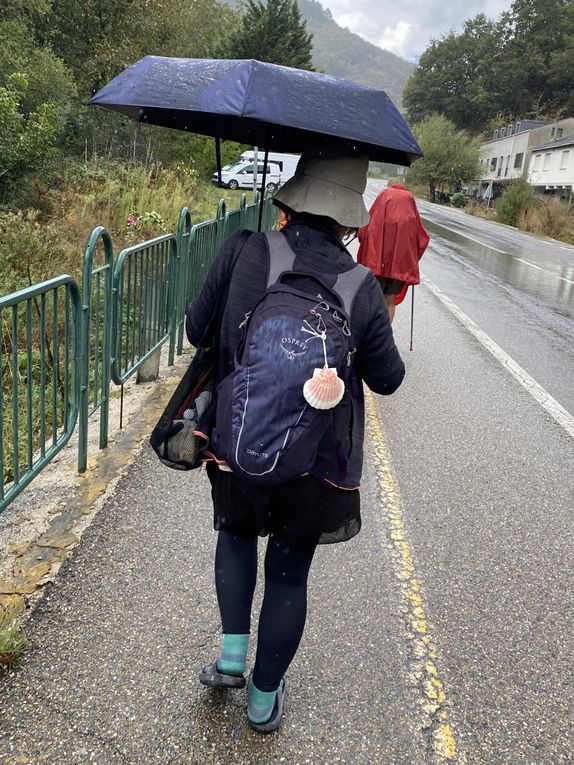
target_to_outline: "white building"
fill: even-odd
[[[541,193],[551,194],[555,196],[570,199],[574,189],[574,132],[566,137],[556,139],[533,150],[528,175],[528,183]]]
[[[479,159],[479,169],[477,181],[482,181],[483,185],[492,181],[495,197],[499,194],[503,186],[520,177],[525,178],[538,189],[547,193],[559,192],[561,196],[567,195],[560,190],[569,187],[571,192],[574,175],[571,162],[574,161],[574,147],[561,149],[561,142],[574,136],[574,118],[568,118],[549,124],[534,120],[524,120],[496,130],[492,139],[482,144]],[[531,167],[534,174],[532,158],[534,154],[551,154],[551,159],[538,160],[540,168],[531,178]],[[542,167],[545,163],[553,168],[556,164],[556,175],[541,177]],[[567,164],[564,173],[561,165],[565,163],[562,154],[565,150],[571,153],[566,156]]]

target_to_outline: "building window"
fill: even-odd
[[[495,171],[497,162],[496,157],[495,157],[490,160],[490,165],[491,171]]]
[[[563,128],[557,128],[556,130],[556,134],[555,136],[557,140],[563,136]]]
[[[560,165],[560,169],[562,170],[567,169],[568,165],[569,157],[569,151],[567,150],[562,152]]]
[[[551,153],[547,153],[544,155],[543,170],[543,171],[547,171],[550,167]]]
[[[533,168],[533,171],[538,171],[540,168],[540,163],[542,155],[540,154],[536,154],[534,158]]]
[[[515,157],[514,164],[514,168],[516,169],[520,169],[522,168],[523,160],[523,153],[517,153]]]

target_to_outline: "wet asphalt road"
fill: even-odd
[[[204,689],[195,680],[197,669],[216,654],[218,623],[211,573],[214,543],[206,477],[167,471],[145,449],[100,513],[34,615],[29,629],[34,645],[21,670],[0,686],[0,763],[203,765],[332,765],[434,765],[451,762],[478,765],[564,765],[574,762],[574,638],[572,633],[574,441],[424,285],[417,290],[414,352],[408,352],[409,309],[398,309],[395,332],[409,370],[404,385],[392,398],[377,398],[377,411],[369,415],[362,533],[352,542],[319,550],[311,575],[308,628],[287,678],[289,696],[281,732],[262,739],[246,726],[244,693],[221,694]],[[423,262],[424,272],[512,356],[522,353],[521,364],[571,412],[573,322],[543,295],[537,297],[468,261],[437,236]],[[570,378],[539,380],[543,367]],[[487,236],[496,247],[499,226]]]
[[[422,271],[563,406],[574,414],[574,247],[542,239],[478,219],[455,210],[423,202],[418,205],[431,237],[431,243],[422,263]]]

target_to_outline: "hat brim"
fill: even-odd
[[[369,223],[370,218],[361,193],[344,186],[316,177],[304,175],[295,175],[284,184],[274,196],[274,200],[288,207],[296,212],[304,212],[316,215],[329,217],[341,225],[350,228],[361,228]]]

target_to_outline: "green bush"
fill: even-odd
[[[450,201],[452,205],[457,208],[464,208],[466,205],[466,200],[464,194],[460,192],[456,192],[451,196]]]
[[[61,255],[58,249],[56,225],[40,224],[37,211],[30,210],[26,212],[0,212],[0,294],[7,294],[61,273]]]
[[[504,191],[501,197],[496,204],[497,219],[501,222],[516,227],[519,221],[519,218],[528,212],[533,207],[535,203],[533,190],[528,184],[525,179],[517,179]]]
[[[22,628],[19,619],[23,605],[21,600],[13,598],[11,603],[4,605],[0,604],[0,675],[10,670],[19,664],[23,654],[30,644]]]

